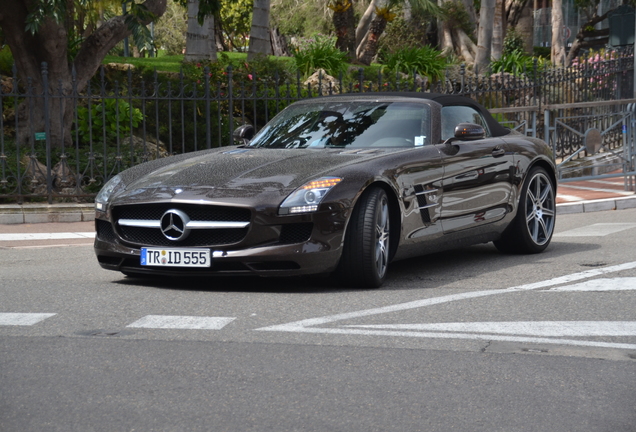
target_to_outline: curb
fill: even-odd
[[[584,213],[613,210],[620,210],[632,208],[636,208],[636,196],[632,196],[615,198],[610,198],[604,199],[557,204],[557,215],[564,214]]]
[[[94,204],[26,204],[22,205],[16,204],[0,205],[0,225],[46,223],[71,222],[85,222],[94,221],[95,217]],[[632,196],[557,204],[557,215],[583,213],[636,208],[636,195]]]
[[[95,213],[94,204],[26,204],[22,205],[16,204],[9,204],[7,205],[0,205],[0,225],[5,224],[24,224],[45,223],[68,222],[83,222],[94,221],[95,217]]]

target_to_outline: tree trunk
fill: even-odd
[[[453,37],[457,46],[459,53],[464,59],[466,63],[474,63],[477,51],[477,47],[467,34],[461,29],[458,28],[453,30]]]
[[[358,59],[362,64],[369,65],[376,55],[378,50],[378,40],[384,31],[387,24],[387,20],[377,15],[373,20],[370,26],[368,38],[364,49]]]
[[[562,5],[562,0],[553,0],[551,14],[552,35],[551,44],[552,42],[551,53],[551,60],[554,65],[559,66],[564,66],[566,56],[562,30],[564,26],[563,10]]]
[[[493,25],[495,10],[495,6],[496,0],[482,0],[481,4],[478,35],[477,51],[475,59],[475,68],[480,72],[484,72],[490,63],[491,55],[491,48],[493,33]]]
[[[358,51],[361,51],[364,46],[362,42],[366,42],[366,38],[371,23],[373,19],[374,15],[375,8],[380,6],[380,0],[372,0],[365,11],[363,15],[360,19],[355,33],[356,43],[356,47]]]
[[[83,90],[100,65],[106,54],[120,41],[131,34],[123,16],[117,16],[108,20],[85,39],[71,64],[68,60],[68,34],[63,22],[59,23],[49,17],[44,19],[38,31],[35,35],[25,31],[25,23],[29,11],[26,6],[27,2],[19,0],[3,0],[3,6],[0,12],[0,26],[13,55],[16,67],[22,80],[30,79],[33,98],[28,99],[18,107],[18,140],[21,145],[33,139],[32,132],[49,132],[47,137],[53,147],[60,147],[64,144],[71,145],[71,136],[64,132],[70,130],[73,115],[73,104],[67,103],[64,98],[55,98],[45,97],[44,89],[48,82],[49,93],[69,95],[73,90],[72,71],[75,67],[75,90],[79,92]],[[144,4],[151,13],[158,17],[162,16],[166,9],[166,0],[147,0]],[[45,112],[49,112],[49,131],[45,127]],[[42,63],[46,63],[46,74],[42,73]],[[45,99],[49,100],[49,106],[45,106]]]
[[[615,9],[612,9],[600,16],[595,13],[592,16],[588,21],[581,26],[567,55],[565,62],[566,66],[570,65],[572,61],[578,54],[580,50],[583,46],[586,37],[591,36],[595,36],[594,31],[588,32],[587,29],[596,27],[594,26],[599,23],[606,19],[610,12],[611,12]]]
[[[260,56],[271,55],[271,47],[269,27],[270,0],[254,0],[253,16],[250,34],[250,39],[247,60],[250,61]]]
[[[216,61],[217,57],[214,22],[213,16],[205,19],[203,25],[200,25],[197,19],[197,15],[199,10],[199,0],[188,0],[188,24],[186,38],[186,52],[183,60],[190,62],[203,61]]]
[[[496,60],[500,59],[503,53],[503,46],[506,30],[506,23],[504,19],[504,14],[505,0],[496,0],[495,12],[494,16],[493,35],[491,49],[491,57]]]
[[[467,12],[470,22],[473,23],[477,24],[478,17],[475,8],[473,0],[462,0],[462,3],[466,12]]]
[[[522,38],[524,43],[524,51],[528,54],[533,55],[534,39],[534,18],[531,2],[526,2],[525,5],[520,12],[515,25],[515,29]]]
[[[336,47],[340,50],[347,53],[350,60],[356,59],[356,42],[354,20],[354,8],[351,0],[336,0],[333,7],[333,21],[337,36]]]
[[[509,27],[515,28],[522,16],[523,10],[527,7],[533,7],[528,0],[505,0],[505,14],[504,19]]]

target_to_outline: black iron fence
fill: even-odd
[[[139,72],[103,67],[85,89],[79,89],[74,78],[70,86],[48,81],[44,64],[41,91],[29,79],[21,80],[14,71],[13,77],[0,77],[0,129],[0,200],[53,199],[90,200],[105,181],[122,170],[145,161],[170,155],[232,144],[232,130],[242,124],[249,123],[259,128],[290,103],[302,99],[331,94],[388,91],[419,92],[427,91],[472,97],[490,109],[500,122],[531,135],[552,140],[558,157],[564,158],[581,148],[576,143],[578,135],[565,127],[552,139],[548,133],[555,127],[544,125],[544,115],[559,103],[554,112],[560,118],[575,117],[567,110],[594,111],[594,104],[585,108],[575,108],[582,103],[632,98],[634,91],[633,51],[624,51],[577,61],[574,66],[566,69],[547,69],[536,63],[523,70],[477,77],[461,65],[448,69],[445,79],[431,83],[419,76],[379,72],[371,77],[362,68],[336,77],[319,73],[307,79],[281,71],[261,77],[228,68],[220,74],[202,68],[175,74]],[[609,118],[615,108],[610,107],[599,115]],[[618,137],[610,148],[620,147],[622,141]],[[575,157],[585,157],[586,151],[579,151]],[[585,118],[586,124],[600,121]]]

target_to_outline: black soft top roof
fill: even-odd
[[[465,96],[423,92],[375,92],[373,93],[362,93],[362,95],[379,96],[406,97],[412,98],[433,100],[443,106],[466,106],[471,107],[481,112],[493,137],[502,136],[509,134],[510,130],[504,127],[495,120],[487,109],[477,102],[470,98]]]
[[[344,94],[339,95],[327,96],[325,97],[333,97],[344,96],[353,97],[357,96],[372,97],[400,97],[432,100],[443,106],[466,106],[471,107],[481,112],[485,120],[492,135],[496,137],[506,135],[510,133],[509,129],[504,127],[495,120],[487,109],[469,97],[463,96],[424,92],[370,92],[366,93]]]

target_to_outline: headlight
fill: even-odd
[[[103,187],[98,194],[95,199],[95,205],[97,210],[103,211],[106,209],[106,205],[111,196],[116,192],[124,188],[124,185],[121,176],[116,175],[107,182]]]
[[[342,181],[342,178],[334,177],[324,177],[305,184],[289,195],[281,205],[278,211],[280,215],[304,213],[317,211],[318,206],[330,189]]]

